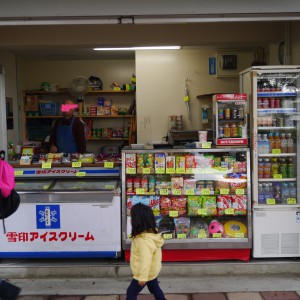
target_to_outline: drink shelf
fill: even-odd
[[[296,208],[300,207],[300,204],[296,203],[298,204],[276,204],[272,205],[262,204],[255,204],[253,205],[253,209],[258,210],[263,209],[261,210],[276,208],[276,210],[279,209],[285,210],[284,209]]]
[[[258,157],[264,158],[267,157],[265,158],[270,157],[292,157],[296,156],[296,153],[287,153],[275,154],[270,153],[266,154],[258,154]]]
[[[297,128],[294,126],[287,126],[285,127],[257,127],[257,129],[262,131],[265,130],[269,131],[272,130],[293,130]]]
[[[259,112],[268,113],[274,114],[275,113],[290,113],[295,112],[298,110],[295,108],[269,108],[265,109],[257,109],[258,114]]]
[[[257,95],[257,97],[296,97],[297,95],[297,93],[281,92],[258,92]]]
[[[278,179],[270,178],[260,178],[259,177],[258,182],[292,182],[296,181],[296,178],[282,178]]]

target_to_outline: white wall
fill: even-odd
[[[217,78],[213,75],[209,75],[208,61],[209,57],[215,57],[217,49],[211,48],[169,51],[137,51],[136,56],[137,96],[137,125],[138,143],[142,143],[150,141],[159,141],[168,133],[168,115],[183,115],[184,130],[197,130],[202,128],[200,115],[201,105],[201,101],[195,97],[201,94],[224,92],[234,93],[239,91],[238,78]],[[192,122],[190,123],[188,119],[186,105],[184,101],[184,80],[188,78],[188,86],[190,97],[190,105],[192,113]]]

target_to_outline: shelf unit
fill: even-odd
[[[62,115],[48,116],[35,115],[39,113],[39,103],[36,103],[34,113],[31,113],[30,110],[25,111],[28,97],[36,97],[36,101],[43,100],[47,100],[55,102],[62,103],[71,97],[67,89],[63,88],[56,91],[51,91],[29,90],[24,92],[24,97],[23,110],[24,116],[22,121],[23,123],[23,129],[22,136],[23,140],[31,138],[33,130],[29,128],[31,126],[41,133],[41,136],[50,134],[52,124],[55,119],[62,118]],[[128,127],[129,132],[128,137],[120,138],[89,137],[86,141],[103,141],[107,142],[111,141],[118,142],[126,142],[127,146],[136,142],[136,117],[134,111],[132,115],[100,115],[92,116],[83,114],[82,105],[79,105],[78,117],[93,120],[104,127],[111,120],[115,120],[114,125],[120,124],[120,127]],[[135,91],[127,91],[119,90],[121,91],[107,90],[95,90],[93,91],[89,91],[85,96],[85,102],[87,105],[96,104],[97,100],[96,96],[103,96],[114,97],[126,106],[129,107],[134,99],[135,95]],[[33,138],[39,134],[33,134]],[[121,98],[126,95],[126,99]],[[121,120],[125,121],[121,124]]]

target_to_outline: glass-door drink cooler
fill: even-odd
[[[251,131],[252,165],[253,235],[253,257],[295,257],[300,256],[300,213],[299,176],[300,172],[299,165],[299,145],[299,102],[300,66],[269,66],[267,67],[253,67],[240,73],[240,91],[251,96],[248,102],[252,103],[250,127]]]
[[[129,260],[131,239],[130,240],[131,231],[130,210],[133,205],[140,202],[151,207],[155,216],[158,228],[165,240],[165,244],[163,248],[163,261],[186,261],[232,259],[249,260],[250,256],[250,249],[252,244],[250,186],[250,154],[249,149],[241,148],[233,149],[176,149],[144,150],[122,150],[122,242],[126,260]]]

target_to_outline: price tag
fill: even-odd
[[[184,100],[185,102],[189,101],[189,96],[184,96]]]
[[[244,195],[244,189],[236,189],[235,194],[238,195]]]
[[[164,174],[165,173],[165,169],[163,168],[156,168],[155,171],[156,174]]]
[[[222,167],[219,169],[221,172],[228,172],[228,168]]]
[[[186,168],[186,174],[193,174],[193,169],[191,168]]]
[[[142,171],[143,174],[150,174],[150,168],[143,168]]]
[[[171,234],[163,234],[163,239],[168,240],[173,238],[173,235]]]
[[[206,234],[205,230],[201,229],[198,234],[198,238],[202,239],[203,238],[207,238],[207,234]]]
[[[225,210],[225,215],[233,215],[234,213],[234,209],[232,208],[228,208],[226,209]]]
[[[78,177],[82,177],[86,176],[86,172],[77,172],[76,175]]]
[[[114,162],[104,162],[104,168],[114,168]]]
[[[178,211],[169,211],[169,216],[172,217],[178,217]]]
[[[181,195],[182,193],[181,189],[172,189],[172,195]]]
[[[185,190],[185,192],[186,195],[192,195],[190,196],[195,195],[195,193],[194,189],[189,189]]]
[[[208,214],[207,209],[198,209],[198,213],[197,211],[198,215],[207,215]]]
[[[75,168],[80,168],[81,166],[81,162],[72,162],[72,167]]]
[[[48,162],[43,162],[42,165],[42,169],[51,169],[52,168],[52,164]]]
[[[186,239],[186,234],[177,234],[177,238],[180,239]]]
[[[235,233],[234,237],[237,238],[244,238],[244,233]]]
[[[281,149],[272,149],[272,154],[281,154]]]
[[[113,185],[106,185],[105,184],[104,189],[112,190],[116,187]]]
[[[14,175],[16,176],[20,176],[23,175],[23,170],[16,170],[18,171],[14,171]]]
[[[135,192],[137,196],[138,195],[141,195],[145,193],[145,189],[143,188],[136,188]]]
[[[136,174],[136,168],[131,168],[127,167],[126,170],[126,174]]]
[[[211,142],[203,142],[202,144],[202,148],[207,149],[211,148]]]
[[[176,173],[179,174],[185,174],[185,168],[176,168]]]
[[[297,202],[296,198],[287,198],[287,204],[293,205],[297,204]]]
[[[222,236],[222,234],[220,233],[213,233],[213,236],[211,237],[216,238],[221,238]]]
[[[210,189],[201,189],[201,195],[210,195],[211,192]]]
[[[269,205],[275,205],[276,203],[275,198],[267,198],[266,202],[268,206]]]
[[[166,168],[166,174],[175,174],[175,168]]]
[[[221,188],[223,189],[220,189],[220,194],[223,195],[228,195],[230,190],[225,188]]]
[[[168,195],[168,189],[160,189],[159,192],[160,195]]]
[[[273,177],[275,179],[282,179],[282,174],[274,174]]]

